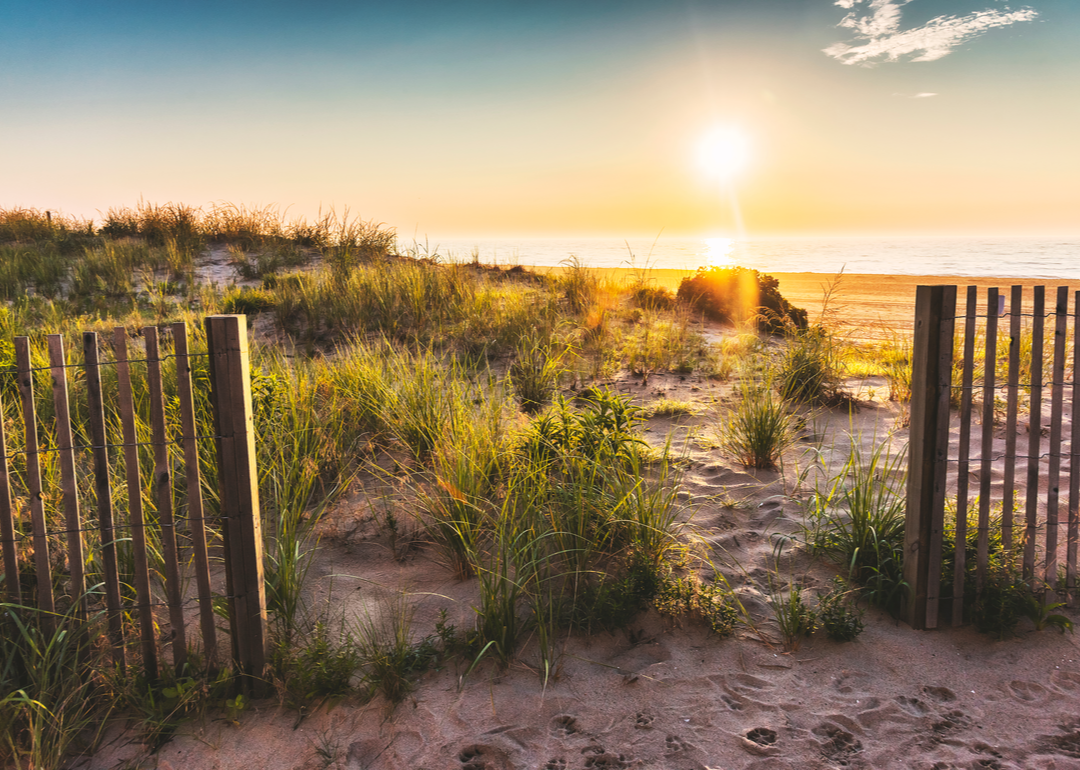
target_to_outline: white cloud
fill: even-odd
[[[900,29],[901,8],[911,0],[836,0],[834,4],[849,11],[838,26],[853,30],[856,37],[862,39],[861,44],[835,43],[823,52],[845,64],[871,64],[878,60],[895,61],[909,57],[909,61],[933,61],[948,55],[955,47],[992,29],[1035,19],[1039,14],[1030,8],[1013,11],[988,10],[975,12],[962,16],[938,16],[920,27],[907,30]]]

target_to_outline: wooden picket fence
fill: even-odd
[[[1080,492],[1080,389],[1075,384],[1080,362],[1080,291],[1075,293],[1070,314],[1068,287],[1059,287],[1048,311],[1045,286],[1032,287],[1030,311],[1024,307],[1024,288],[1012,285],[1008,300],[998,288],[989,288],[981,302],[977,287],[968,287],[963,313],[957,314],[957,286],[918,286],[916,295],[904,575],[910,589],[904,617],[913,628],[935,628],[944,614],[953,626],[963,623],[969,514],[977,515],[975,589],[978,596],[987,580],[992,525],[1000,526],[1001,548],[1020,557],[1023,578],[1038,592],[1061,590],[1060,599],[1071,603],[1075,595]],[[955,496],[950,523],[955,530],[954,575],[950,596],[940,596],[946,517],[946,499]],[[1003,383],[998,378],[1001,359],[1008,361]],[[963,342],[958,358],[954,352],[960,331]],[[1044,370],[1049,363],[1050,379],[1045,382]],[[1064,563],[1064,581],[1060,580],[1060,564]],[[1044,357],[1047,343],[1053,350]]]
[[[186,323],[171,324],[172,354],[163,354],[157,326],[142,329],[145,351],[134,350],[125,328],[116,328],[107,347],[94,331],[83,334],[83,364],[67,365],[61,335],[47,336],[51,398],[56,425],[39,425],[35,390],[30,338],[15,337],[15,377],[25,438],[23,448],[11,449],[0,418],[0,540],[4,565],[2,595],[9,604],[37,607],[36,618],[46,632],[52,631],[62,611],[83,619],[104,613],[114,664],[128,667],[128,636],[134,628],[145,676],[153,682],[160,674],[159,639],[167,640],[172,666],[182,672],[194,641],[184,610],[196,607],[202,656],[208,668],[220,666],[214,602],[227,606],[232,659],[237,671],[258,679],[266,663],[266,609],[245,316],[206,317],[207,353],[191,353]],[[209,436],[198,433],[191,366],[197,357],[207,357],[215,428]],[[220,490],[219,511],[207,512],[201,490],[199,442],[214,441]],[[151,439],[139,441],[133,392],[133,364],[145,364]],[[214,593],[206,522],[221,524],[226,593]],[[56,492],[43,486],[42,459],[48,453],[56,453],[63,524],[46,512],[46,500]],[[72,426],[68,374],[85,378],[86,425]],[[163,370],[175,366],[177,409],[166,410]],[[119,415],[122,441],[109,443],[106,403]],[[117,457],[123,462],[126,491],[114,489],[109,465]],[[122,577],[118,566],[121,544],[130,550],[131,569]],[[92,474],[94,493],[81,501],[79,480]],[[115,393],[104,392],[102,371],[115,369]],[[146,479],[139,458],[152,455],[152,478]],[[148,543],[161,548],[153,578]],[[12,499],[12,482],[24,459],[25,466],[18,478],[19,501]],[[153,506],[144,511],[143,492],[148,483]],[[87,564],[93,564],[94,587],[88,585]],[[101,360],[102,347],[111,348],[111,360]],[[53,446],[39,446],[40,436],[51,437]],[[192,576],[195,595],[183,595]],[[93,510],[92,522],[81,512],[85,506]],[[127,504],[121,511],[113,496]],[[49,552],[59,546],[64,556]]]

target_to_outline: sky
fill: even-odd
[[[103,211],[139,202],[276,206],[288,217],[312,218],[330,208],[394,227],[404,238],[443,237],[854,234],[1080,235],[1080,2],[1043,0],[1011,5],[995,0],[576,0],[572,2],[338,2],[98,0],[0,0],[0,207],[32,207],[100,220]],[[730,139],[711,168],[703,159],[702,139],[718,131]]]

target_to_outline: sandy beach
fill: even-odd
[[[837,475],[854,445],[866,456],[884,441],[899,453],[908,438],[879,378],[847,382],[855,407],[817,410],[807,418],[808,428],[777,471],[750,471],[722,455],[712,439],[717,410],[731,395],[731,386],[694,375],[656,374],[646,382],[624,373],[610,384],[645,407],[660,398],[691,402],[692,414],[650,418],[645,434],[650,444],[683,446],[686,460],[679,490],[685,536],[705,557],[694,566],[705,580],[720,574],[735,590],[746,613],[733,638],[719,638],[702,627],[647,611],[623,630],[562,637],[558,665],[549,678],[542,677],[535,639],[527,640],[507,668],[485,660],[470,671],[464,661],[425,674],[414,692],[396,708],[382,700],[321,703],[300,714],[273,698],[255,702],[235,723],[214,716],[184,724],[172,741],[151,755],[135,733],[112,732],[96,755],[76,765],[88,769],[133,767],[178,770],[362,768],[461,770],[648,768],[688,770],[883,768],[1011,768],[1015,770],[1080,768],[1080,653],[1075,636],[1022,623],[1015,636],[999,642],[968,627],[916,632],[877,608],[863,607],[866,631],[853,642],[832,642],[819,630],[796,650],[785,650],[768,596],[789,582],[822,594],[841,567],[810,557],[799,543],[806,503],[815,486]],[[323,520],[318,557],[309,572],[311,611],[347,622],[388,612],[403,598],[414,610],[414,635],[430,635],[440,612],[461,629],[474,622],[475,580],[457,580],[432,545],[419,541],[402,554],[379,521],[386,506],[396,506],[407,520],[408,505],[375,479],[362,479],[351,497]],[[844,276],[835,300],[842,320],[902,330],[919,283],[955,282],[943,277]],[[784,295],[815,312],[828,276],[807,273],[778,275]],[[682,275],[658,272],[651,278],[673,288]],[[720,339],[731,331],[712,326],[710,336]],[[1012,284],[985,278],[980,286]]]

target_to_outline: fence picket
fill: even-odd
[[[1072,384],[1071,421],[1069,476],[1069,495],[1066,578],[1067,596],[1070,605],[1074,600],[1076,581],[1078,535],[1080,528],[1080,380],[1080,321],[1080,290],[1074,294]]]
[[[1015,477],[1017,434],[1019,382],[1019,353],[1022,325],[1022,286],[1014,284],[1011,288],[1010,311],[1010,343],[1008,364],[1007,383],[1006,440],[1003,486],[1002,519],[1002,535],[1004,548],[1011,551],[1013,547],[1013,525],[1015,505]]]
[[[965,319],[964,353],[961,383],[961,395],[959,450],[957,492],[955,518],[955,541],[954,556],[955,562],[952,613],[952,624],[958,625],[962,624],[966,551],[969,469],[973,377],[977,295],[978,287],[970,285],[967,289]]]
[[[36,577],[38,590],[37,605],[43,611],[42,624],[49,634],[54,628],[55,602],[52,589],[51,568],[42,484],[31,356],[28,336],[15,337],[17,376],[22,405],[25,434],[27,491],[32,522]]]
[[[983,402],[980,451],[982,458],[980,469],[980,491],[977,548],[976,579],[977,592],[981,594],[986,580],[989,556],[990,514],[990,486],[992,470],[994,407],[999,296],[998,288],[989,288],[987,295],[986,348],[985,352]]]
[[[196,426],[188,341],[187,323],[179,322],[172,325],[176,364],[177,390],[180,409],[180,428],[183,447],[186,481],[187,520],[193,551],[196,582],[200,611],[200,628],[202,633],[204,654],[208,669],[216,668],[217,646],[210,577],[198,451],[196,440]]]
[[[1051,384],[1051,415],[1048,472],[1046,549],[1044,581],[1051,591],[1057,584],[1057,563],[1059,515],[1062,420],[1064,393],[1065,350],[1067,322],[1068,287],[1063,286],[1058,288],[1055,306],[1054,351]]]
[[[146,546],[146,527],[141,497],[141,485],[137,438],[128,349],[127,333],[123,327],[115,327],[113,343],[118,379],[118,404],[121,417],[124,447],[124,456],[128,495],[129,517],[134,557],[135,585],[138,607],[142,656],[146,677],[151,681],[157,681],[158,668],[154,629],[154,622]]]
[[[47,335],[53,388],[54,407],[56,422],[56,441],[61,473],[61,483],[66,524],[71,598],[77,606],[76,612],[85,618],[87,603],[85,593],[84,558],[73,442],[65,359],[62,335]]]
[[[1080,321],[1080,290],[1073,296],[1073,328],[1072,393],[1072,429],[1069,440],[1069,525],[1065,550],[1065,578],[1066,600],[1071,605],[1075,599],[1076,583],[1076,556],[1078,533],[1080,529],[1080,380]]]
[[[114,664],[118,665],[122,671],[126,671],[126,655],[122,627],[122,613],[115,530],[114,523],[104,408],[98,347],[98,334],[93,332],[85,332],[83,338],[84,368],[87,382],[89,435],[92,447],[95,497],[97,503],[98,523],[102,556],[107,620]]]
[[[1026,580],[1034,577],[1035,550],[1037,533],[1037,512],[1039,492],[1039,473],[1041,446],[1041,420],[1043,378],[1042,374],[1045,301],[1045,286],[1035,286],[1033,293],[1032,343],[1030,373],[1028,462],[1027,462],[1024,548],[1023,555],[1023,576]]]
[[[147,370],[154,463],[153,486],[161,538],[164,564],[166,598],[169,609],[173,654],[173,664],[177,672],[182,671],[187,661],[187,648],[176,534],[173,512],[172,486],[165,420],[164,400],[158,332],[157,327],[149,326],[142,330],[146,346]]]
[[[5,598],[8,602],[21,603],[21,589],[18,562],[18,551],[10,486],[6,431],[4,424],[2,398],[0,398],[0,538],[3,542],[2,551],[5,569]]]

